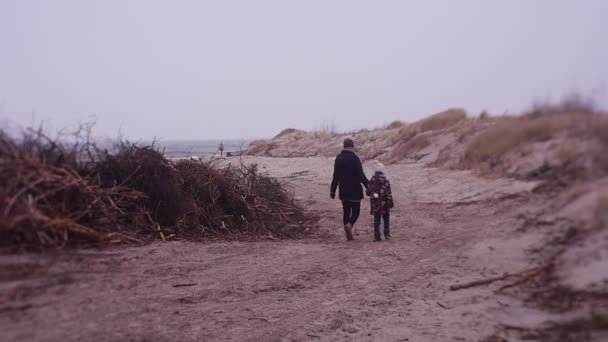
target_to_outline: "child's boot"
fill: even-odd
[[[381,236],[380,232],[379,227],[374,227],[374,241],[376,242],[381,241]]]

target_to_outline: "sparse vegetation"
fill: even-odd
[[[559,147],[559,148],[557,152],[557,156],[559,160],[563,163],[566,163],[574,160],[578,157],[579,153],[575,148],[576,147],[566,145]]]
[[[426,134],[419,134],[413,138],[403,145],[402,150],[408,153],[412,151],[419,150],[430,145],[431,140],[430,139],[430,135]]]
[[[325,121],[318,127],[320,128],[315,129],[312,134],[317,139],[323,140],[326,141],[337,135],[337,128],[334,122],[329,122]]]
[[[608,228],[608,197],[604,196],[605,197],[601,197],[597,204],[591,226],[592,226],[592,229],[601,229]]]
[[[448,110],[433,115],[425,119],[420,122],[420,128],[422,132],[433,130],[437,130],[446,128],[452,126],[461,121],[466,120],[467,116],[466,111],[459,109],[448,109]]]
[[[408,141],[418,134],[420,131],[419,126],[411,124],[413,125],[406,125],[400,128],[397,132],[397,133],[391,136],[391,142],[394,144],[404,143]]]
[[[499,333],[482,339],[483,342],[502,342],[511,341],[515,336],[519,340],[554,341],[586,341],[597,340],[592,337],[596,333],[608,330],[608,314],[592,313],[590,315],[566,321],[548,322],[541,326],[535,328],[522,326],[504,325],[499,326]],[[504,333],[509,339],[501,337]]]
[[[300,132],[301,132],[300,130],[292,128],[288,128],[283,130],[272,139],[277,139],[286,135],[295,133]]]
[[[565,129],[566,129],[569,123],[569,118],[546,117],[532,119],[528,118],[514,119],[503,119],[491,127],[478,134],[467,146],[464,153],[463,159],[465,163],[471,164],[490,161],[497,161],[505,154],[526,143],[531,142],[545,141],[550,139]]]
[[[397,162],[407,157],[410,157],[413,153],[422,149],[430,145],[431,141],[431,135],[423,133],[424,134],[419,134],[408,140],[399,145],[391,154],[390,159],[393,162]]]
[[[594,133],[596,137],[603,146],[608,146],[608,115],[604,115],[600,114],[601,115],[598,115],[596,120],[594,120],[593,125],[593,133]]]
[[[414,123],[408,124],[401,121],[393,122],[383,128],[350,132],[348,136],[354,139],[359,155],[364,159],[376,159],[393,164],[432,144],[434,148],[429,150],[430,156],[424,160],[428,166],[455,169],[474,169],[488,175],[505,175],[526,179],[560,179],[565,182],[573,182],[584,179],[594,179],[608,173],[608,155],[602,146],[608,146],[608,116],[597,112],[588,101],[578,97],[570,97],[555,105],[536,106],[536,113],[519,116],[490,116],[484,111],[476,119],[469,119],[463,109],[450,109]],[[322,130],[293,134],[281,133],[280,138],[262,142],[253,142],[247,154],[281,157],[314,156],[333,156],[338,153],[345,134],[339,134],[325,123]]]
[[[387,129],[392,130],[390,129],[395,129],[400,128],[406,125],[407,124],[399,120],[395,120],[397,121],[394,121],[385,127]]]
[[[593,99],[584,97],[576,92],[565,96],[558,102],[538,102],[534,103],[529,111],[524,115],[531,118],[536,118],[544,116],[551,116],[563,114],[592,114],[597,112]]]
[[[253,155],[262,154],[266,154],[271,150],[277,145],[276,142],[260,139],[262,140],[256,140],[250,143],[250,144],[247,151],[248,154],[255,154]]]
[[[603,171],[608,172],[608,152],[605,151],[608,147],[608,115],[598,115],[594,121],[592,131],[599,144],[598,148],[595,152],[595,157],[598,167],[602,169]]]

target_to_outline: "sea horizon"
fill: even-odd
[[[160,139],[153,141],[141,141],[144,143],[154,143],[167,157],[172,158],[206,157],[207,156],[220,155],[219,146],[222,142],[224,146],[224,154],[228,153],[237,154],[246,151],[249,145],[252,140],[238,139]]]

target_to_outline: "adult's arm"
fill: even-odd
[[[337,158],[334,164],[334,165],[334,167],[333,176],[330,189],[330,194],[332,198],[335,196],[335,193],[339,183],[339,181],[337,173]]]
[[[357,156],[357,174],[360,181],[365,187],[367,190],[369,183],[369,181],[365,175],[364,171],[363,170],[362,164],[359,158]]]
[[[366,195],[369,196],[373,196],[373,193],[376,192],[374,185],[374,178],[372,175],[372,178],[369,183],[369,185],[366,189]]]

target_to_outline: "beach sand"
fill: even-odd
[[[59,255],[2,256],[3,263],[21,264],[24,270],[22,278],[1,281],[3,291],[21,291],[19,300],[0,313],[1,341],[219,341],[223,340],[272,341],[476,341],[493,333],[500,321],[516,325],[547,319],[546,315],[526,308],[511,296],[494,294],[497,284],[450,292],[450,285],[522,270],[531,266],[525,251],[539,244],[543,235],[520,231],[522,215],[535,214],[543,204],[530,191],[538,184],[507,179],[482,179],[466,171],[447,171],[411,164],[388,165],[385,170],[393,188],[395,207],[392,217],[392,240],[373,244],[369,202],[364,202],[354,242],[345,242],[341,222],[340,202],[329,198],[333,158],[280,158],[244,157],[245,162],[255,162],[285,183],[304,207],[321,217],[318,231],[300,240],[276,240],[269,237],[256,242],[159,242],[140,247],[117,248],[99,251],[77,251]],[[371,164],[365,163],[366,172],[370,176]]]

